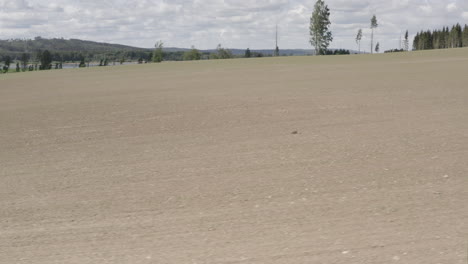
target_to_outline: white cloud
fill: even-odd
[[[457,4],[455,3],[450,3],[446,6],[446,10],[449,12],[452,12],[457,11],[458,7],[457,9]]]
[[[0,38],[32,38],[36,36],[51,37],[78,38],[147,47],[152,47],[154,42],[161,39],[168,46],[189,47],[193,45],[199,48],[214,48],[219,43],[226,47],[237,48],[274,48],[275,23],[278,23],[280,35],[280,48],[309,48],[308,24],[315,0],[110,0],[106,1],[86,0],[12,0],[0,0]],[[373,14],[377,16],[379,24],[375,37],[383,49],[397,48],[400,36],[408,28],[411,38],[418,31],[465,22],[468,18],[468,1],[461,0],[325,0],[331,10],[332,31],[335,37],[331,47],[356,48],[354,38],[358,29],[363,28],[365,34],[362,47],[368,47],[363,43],[368,41],[370,19]]]

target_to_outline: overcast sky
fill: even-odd
[[[131,45],[141,47],[152,47],[157,40],[162,40],[167,47],[189,47],[193,45],[201,49],[215,48],[218,43],[229,48],[274,49],[275,24],[278,23],[280,49],[293,48],[310,48],[308,27],[315,0],[106,0],[0,0],[0,39],[19,38],[32,38],[36,36],[74,38]],[[468,24],[468,0],[325,0],[331,11],[332,30],[334,37],[332,48],[356,49],[354,38],[359,28],[363,28],[364,34],[361,48],[369,50],[370,20],[373,14],[377,15],[379,26],[374,40],[381,42],[381,49],[398,48],[400,33],[409,28],[410,36],[422,29],[431,29],[456,23]]]

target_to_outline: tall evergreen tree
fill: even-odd
[[[362,29],[359,29],[356,37],[356,42],[358,45],[358,53],[360,53],[360,49],[362,36]]]
[[[440,46],[440,34],[438,30],[434,30],[433,33],[433,44],[432,44],[434,49],[438,49]]]
[[[420,37],[419,32],[417,33],[416,34],[413,41],[413,49],[415,50],[419,50],[419,41]]]
[[[378,27],[378,24],[377,19],[375,15],[373,15],[373,17],[371,19],[371,53],[373,53],[373,41],[374,33],[374,29]]]
[[[458,22],[456,26],[455,25],[457,38],[456,47],[463,47],[463,31],[461,26]]]
[[[458,35],[456,29],[456,27],[454,26],[452,26],[452,30],[451,28],[449,36],[450,40],[450,44],[449,47],[451,48],[455,48],[458,46],[456,45],[458,41],[457,37]]]
[[[444,34],[444,48],[449,48],[450,46],[450,40],[449,27],[448,26],[446,27],[445,28],[443,36]]]
[[[311,17],[310,22],[310,43],[315,49],[315,55],[324,55],[329,46],[333,39],[332,34],[330,27],[331,23],[329,18],[330,12],[328,7],[323,0],[317,0],[314,6],[314,10]]]
[[[463,47],[468,47],[468,25],[465,24],[462,35],[462,41]]]
[[[409,51],[409,37],[408,30],[406,30],[404,41],[404,47],[405,51]]]

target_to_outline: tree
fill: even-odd
[[[159,63],[163,61],[163,42],[161,41],[157,41],[155,45],[155,51],[154,49],[152,60],[153,58],[153,62]]]
[[[210,59],[228,59],[233,58],[233,55],[231,51],[222,47],[221,44],[218,44],[217,49],[217,53],[214,53],[210,54]]]
[[[29,59],[29,54],[25,53],[24,52],[21,56],[21,60],[22,68],[23,71],[26,71]]]
[[[321,55],[325,54],[328,47],[333,40],[332,34],[329,28],[330,28],[331,23],[329,19],[330,13],[328,6],[326,6],[323,0],[317,0],[310,21],[310,44],[315,47],[315,55]]]
[[[419,45],[419,41],[420,35],[419,37],[419,32],[417,33],[416,34],[413,40],[413,50],[418,50]]]
[[[377,19],[375,15],[373,15],[373,17],[371,19],[371,31],[372,29],[371,34],[371,53],[373,53],[373,43],[374,29],[378,27]]]
[[[360,53],[360,48],[362,36],[362,29],[359,29],[356,37],[356,42],[358,45],[358,53]]]
[[[462,35],[463,35],[462,40],[463,47],[468,47],[468,25],[465,24]]]
[[[193,45],[191,49],[191,50],[184,53],[183,58],[183,60],[200,60],[201,58],[201,54],[198,49],[196,49]]]
[[[79,67],[82,68],[86,67],[85,58],[84,56],[80,54],[79,57],[80,55],[80,62]]]
[[[445,44],[444,48],[449,48],[450,44],[450,40],[449,27],[447,27],[449,26],[445,27],[444,34],[444,42]]]
[[[2,67],[4,73],[6,73],[10,70],[9,69],[11,63],[11,59],[10,56],[6,56],[5,58],[4,56],[4,64],[3,69]]]
[[[4,59],[4,65],[8,68],[10,67],[11,61],[12,61],[10,56],[7,55]]]
[[[404,42],[404,47],[405,51],[409,51],[409,37],[408,30],[406,30]]]
[[[245,58],[250,58],[251,56],[251,52],[249,48],[247,48],[245,52]]]
[[[449,41],[450,45],[449,46],[450,48],[454,48],[461,47],[462,45],[462,30],[460,25],[458,24],[453,26],[449,34]]]
[[[276,43],[275,47],[274,56],[280,56],[280,53],[278,45],[278,26],[276,23],[276,31],[275,35],[276,33],[275,40],[276,38]]]
[[[378,41],[375,47],[375,52],[378,53],[380,49],[380,45]]]
[[[45,70],[47,70],[51,68],[52,58],[50,52],[48,50],[44,50],[46,51],[42,52],[40,60],[41,64],[40,69]]]
[[[457,38],[456,47],[463,47],[463,31],[461,26],[458,22],[456,26],[455,25]]]
[[[414,38],[413,44],[413,48],[416,50],[439,49],[452,48],[464,47],[468,47],[468,25],[465,25],[464,28],[458,23],[450,28],[445,26],[440,30],[426,31],[422,31],[416,34]]]

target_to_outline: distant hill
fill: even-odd
[[[76,39],[69,39],[57,38],[49,39],[38,37],[34,39],[20,39],[0,40],[0,57],[9,56],[13,58],[19,58],[22,53],[28,53],[33,59],[36,54],[41,51],[48,50],[53,54],[54,59],[61,58],[66,61],[72,61],[79,60],[79,56],[82,55],[90,59],[97,59],[101,57],[107,57],[116,60],[120,57],[124,56],[130,59],[137,59],[140,57],[146,58],[151,51],[151,49],[140,48],[117,44],[102,43]]]
[[[104,43],[75,39],[69,39],[69,40],[61,38],[46,39],[46,38],[37,37],[34,39],[30,39],[26,40],[20,39],[4,40],[0,40],[0,53],[30,52],[31,53],[40,50],[48,50],[54,52],[105,52],[128,51],[149,51],[149,49],[139,48],[124,45]]]
[[[9,56],[14,59],[19,59],[23,53],[27,53],[34,61],[39,52],[46,50],[51,52],[54,60],[73,61],[78,61],[82,55],[88,60],[97,60],[105,58],[116,61],[119,60],[136,60],[141,59],[145,60],[149,59],[153,49],[149,48],[141,48],[124,45],[105,43],[76,39],[69,39],[57,38],[49,39],[38,37],[32,39],[20,39],[0,40],[0,62],[5,56]],[[184,52],[189,51],[190,49],[171,47],[164,48],[165,60],[182,60]],[[295,56],[314,55],[313,49],[280,49],[280,56]],[[275,53],[273,49],[251,49],[252,54],[260,56],[271,56]],[[245,49],[229,49],[235,57],[243,57],[245,53]],[[207,59],[210,53],[215,53],[217,49],[199,50]]]

